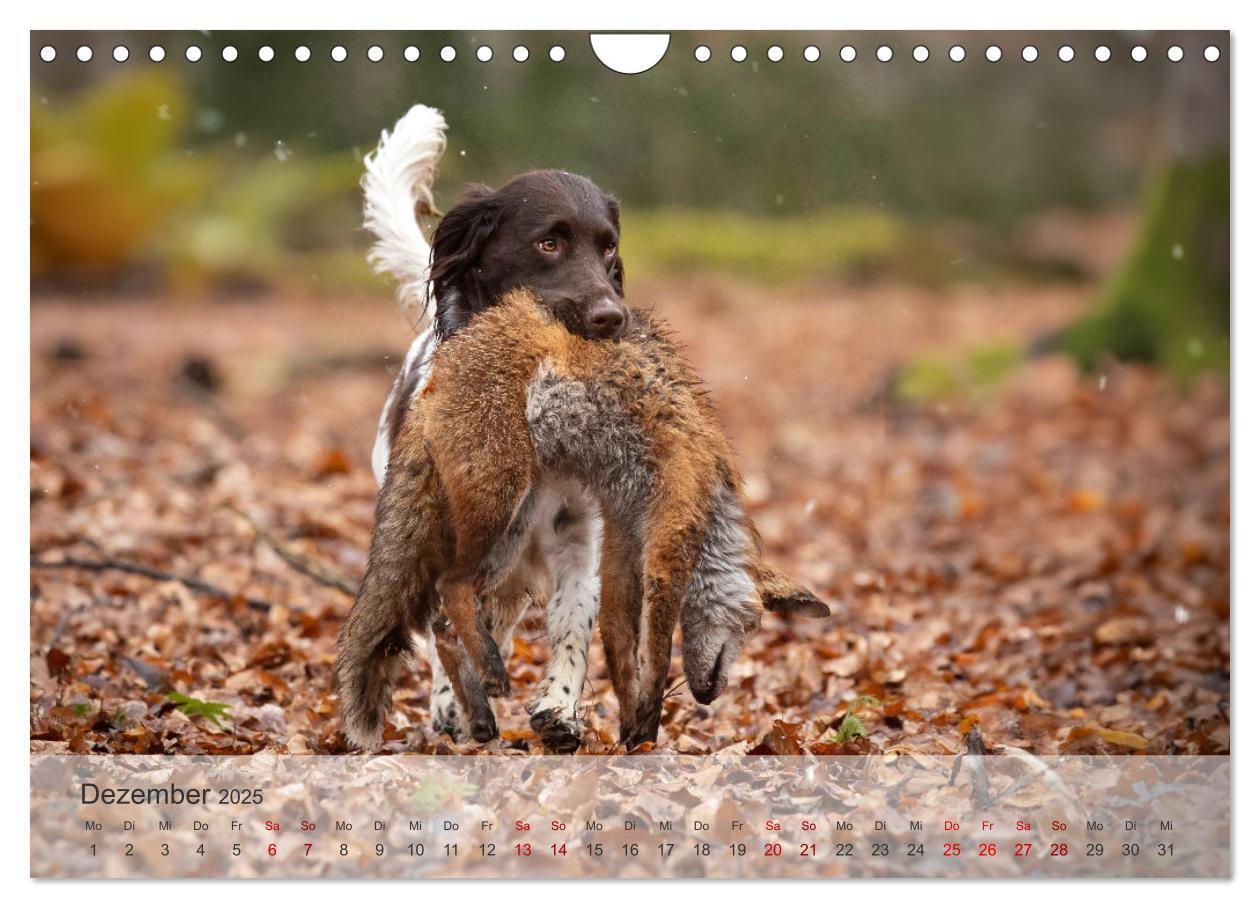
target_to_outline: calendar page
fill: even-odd
[[[1223,31],[34,31],[30,33],[30,497],[29,874],[38,879],[301,878],[1226,878],[1231,877],[1231,34]]]

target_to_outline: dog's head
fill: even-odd
[[[511,289],[529,288],[571,333],[594,339],[616,339],[624,332],[629,315],[623,300],[623,265],[619,250],[619,204],[587,178],[555,170],[525,173],[496,191],[484,186],[474,188],[442,218],[434,234],[431,279],[436,308],[436,331],[446,338],[462,328],[474,314],[489,306]]]

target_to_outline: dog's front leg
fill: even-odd
[[[435,645],[440,662],[451,681],[454,693],[465,716],[471,738],[480,743],[485,743],[498,737],[497,723],[479,675],[452,624],[443,618],[434,629]]]
[[[561,502],[555,512],[543,514],[538,529],[544,535],[543,548],[544,556],[555,582],[555,592],[548,604],[547,619],[551,656],[535,702],[531,706],[531,726],[540,737],[546,750],[555,753],[574,753],[580,745],[583,731],[580,713],[580,701],[585,682],[589,647],[599,606],[598,550],[601,534],[601,523],[593,503],[579,490]]]

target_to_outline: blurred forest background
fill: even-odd
[[[1129,58],[1141,36],[1056,33],[1052,42],[1035,35],[861,34],[859,60],[843,64],[834,35],[760,34],[747,62],[734,63],[725,52],[734,39],[716,34],[675,35],[667,61],[633,79],[605,70],[580,34],[362,34],[275,33],[174,35],[156,33],[56,35],[57,61],[35,64],[32,109],[34,275],[37,287],[76,280],[123,288],[148,278],[209,291],[298,282],[328,293],[364,285],[357,179],[363,154],[409,105],[421,100],[448,112],[451,151],[442,163],[438,200],[449,204],[470,181],[499,183],[528,168],[557,167],[585,173],[620,196],[629,212],[627,239],[639,270],[708,266],[758,277],[865,277],[884,271],[931,283],[987,279],[1012,270],[1072,280],[1088,267],[1079,257],[1035,248],[1021,228],[1040,215],[1133,210],[1147,169],[1164,153],[1172,69],[1161,42],[1143,64]],[[910,48],[925,40],[935,53],[926,64],[912,62]],[[1028,41],[1041,44],[1038,63],[1022,62],[1018,50]],[[995,39],[1005,47],[1001,63],[984,60],[983,48]],[[956,41],[969,46],[965,62],[949,62],[945,50]],[[716,48],[713,60],[699,65],[690,53],[700,43]],[[1071,66],[1054,58],[1059,43],[1080,48]],[[1092,47],[1101,41],[1114,51],[1107,64],[1092,60]],[[885,42],[895,51],[892,63],[875,63],[874,48]],[[812,40],[825,54],[809,65],[799,53]],[[523,43],[533,50],[525,64],[510,59],[510,48]],[[86,41],[96,52],[88,64],[75,60],[74,49]],[[764,50],[775,43],[787,48],[783,62],[770,63]],[[563,65],[549,61],[546,50],[557,43],[568,50]],[[473,52],[484,43],[497,52],[491,64],[479,62]],[[1199,40],[1182,67],[1203,69]],[[161,65],[145,59],[151,44],[167,48]],[[405,62],[402,49],[413,42],[422,51],[418,62]],[[129,48],[130,60],[116,63],[110,52],[118,43]],[[346,48],[348,60],[334,63],[328,52],[336,43]],[[296,62],[293,48],[311,47],[311,61]],[[437,58],[446,44],[458,51],[453,63]],[[367,61],[370,45],[384,50],[382,63]],[[220,60],[225,46],[239,49],[235,63]],[[257,59],[261,45],[276,49],[271,62]],[[203,52],[198,63],[184,59],[190,44]]]
[[[32,542],[35,561],[81,565],[33,574],[33,738],[49,749],[339,749],[323,679],[346,596],[317,577],[353,586],[361,572],[375,494],[366,462],[376,414],[411,331],[389,305],[390,283],[367,269],[358,184],[364,154],[413,102],[442,108],[451,127],[435,190],[444,209],[472,182],[498,184],[531,167],[582,172],[621,198],[629,301],[658,307],[688,342],[739,449],[770,550],[851,612],[815,642],[780,627],[749,660],[776,665],[729,697],[740,704],[717,729],[680,705],[668,735],[676,748],[849,746],[845,722],[879,747],[957,748],[976,721],[1014,747],[1220,751],[1228,748],[1229,57],[1226,33],[674,33],[667,58],[642,76],[607,71],[582,33],[291,33],[33,33],[31,38]],[[202,580],[230,595],[213,620],[249,633],[237,640],[191,607],[187,584],[109,572],[119,559]],[[228,745],[217,714],[166,697],[229,705],[238,722]],[[591,719],[596,750],[611,700],[601,678]],[[518,642],[526,681],[545,653],[532,637]],[[423,696],[399,707],[419,728]],[[791,716],[791,730],[767,733],[776,716]]]

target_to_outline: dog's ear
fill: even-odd
[[[761,598],[763,607],[768,611],[783,615],[794,615],[804,617],[825,617],[831,614],[831,608],[807,588],[794,579],[761,562],[756,567],[754,571],[756,584]]]
[[[609,278],[618,294],[624,297],[624,263],[621,253],[619,241],[617,251],[609,271]],[[620,205],[617,199],[605,193],[605,199],[608,209],[609,216],[618,231],[619,239],[621,230],[620,217]]]
[[[471,188],[460,201],[445,214],[438,224],[433,236],[430,278],[436,310],[436,324],[439,335],[446,337],[461,329],[473,315],[489,304],[488,294],[480,279],[476,265],[487,243],[498,228],[503,211],[495,192],[488,186],[478,185]]]

